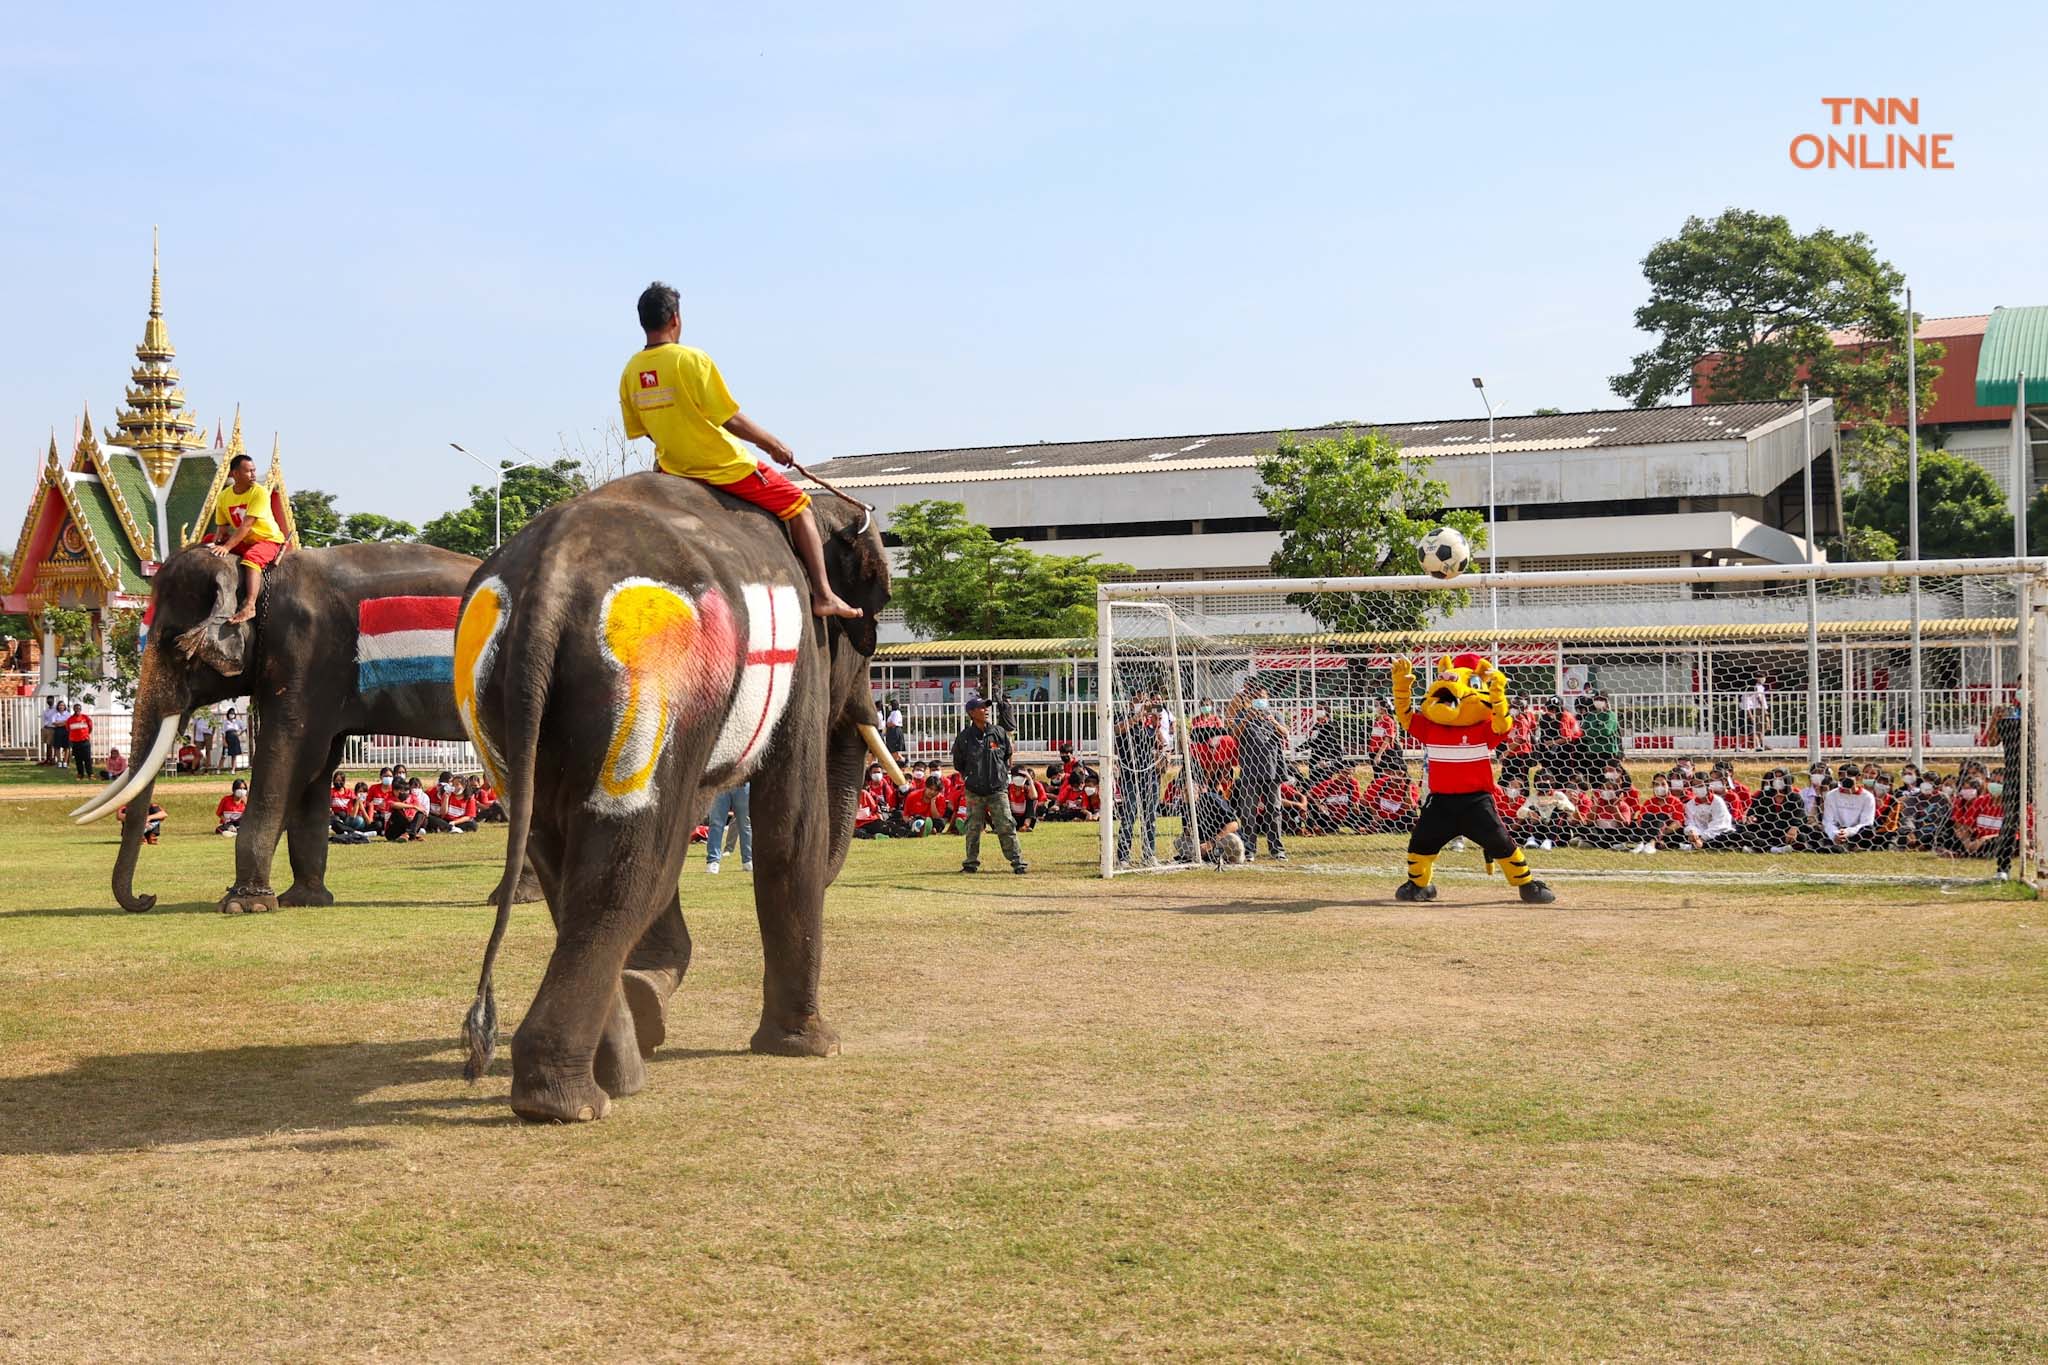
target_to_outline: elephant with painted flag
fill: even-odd
[[[454,697],[469,734],[505,796],[510,824],[505,866],[530,859],[556,924],[556,944],[535,1000],[512,1038],[512,1109],[532,1121],[589,1121],[644,1084],[644,1060],[664,1038],[668,1002],[687,969],[691,949],[677,885],[692,830],[715,793],[752,780],[756,911],[764,949],[764,1005],[752,1048],[781,1055],[829,1056],[839,1046],[819,1004],[824,892],[844,862],[868,753],[885,762],[867,680],[878,616],[889,599],[888,557],[870,515],[856,504],[820,502],[817,509],[832,589],[863,614],[850,620],[812,618],[805,573],[780,524],[764,510],[696,481],[652,471],[627,477],[547,510],[480,566],[468,585],[455,637]],[[492,971],[511,913],[503,894],[465,1031],[472,1081],[489,1065],[498,1034]]]
[[[133,891],[133,876],[155,779],[196,707],[249,697],[253,727],[249,805],[236,834],[234,880],[217,904],[225,913],[258,912],[291,905],[328,906],[329,774],[341,763],[344,741],[354,733],[457,740],[465,735],[451,689],[456,613],[476,559],[425,545],[382,543],[299,550],[286,554],[269,570],[254,622],[230,623],[238,601],[237,565],[197,544],[166,559],[154,578],[134,713],[132,766],[71,814],[83,825],[129,806],[113,876],[114,899],[131,913],[148,911],[157,898]],[[279,837],[287,837],[293,882],[281,895],[270,886]]]

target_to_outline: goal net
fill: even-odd
[[[1427,753],[1392,714],[1395,663],[1410,663],[1418,703],[1446,658],[1475,654],[1506,673],[1512,725],[1496,752],[1497,809],[1543,879],[1673,877],[1766,881],[1946,881],[2037,876],[2034,791],[2048,746],[2036,698],[2048,640],[2034,616],[2048,607],[2043,559],[1905,564],[1761,565],[1471,574],[1448,583],[1422,578],[1107,583],[1100,591],[1097,648],[1102,874],[1211,867],[1283,867],[1403,876],[1408,835],[1428,794]],[[1485,875],[1480,850],[1454,842],[1438,864],[1438,876]]]

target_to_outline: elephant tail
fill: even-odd
[[[462,1034],[468,1051],[462,1075],[473,1084],[489,1068],[498,1042],[498,1015],[493,984],[494,966],[507,930],[526,855],[535,804],[535,775],[540,726],[552,680],[553,642],[525,656],[502,652],[500,658],[533,658],[535,671],[525,688],[507,680],[508,715],[503,747],[507,765],[504,787],[508,825],[505,870],[496,893],[497,908],[474,1001],[465,1017]]]

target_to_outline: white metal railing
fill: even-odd
[[[469,741],[428,740],[399,736],[350,736],[345,745],[342,766],[350,770],[373,769],[401,764],[412,770],[467,772],[479,771],[482,767]]]

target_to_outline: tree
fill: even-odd
[[[418,534],[418,529],[409,522],[374,513],[361,512],[350,514],[341,522],[340,533],[348,539],[360,542],[373,543],[389,541],[412,541]]]
[[[102,613],[102,624],[108,635],[115,672],[112,678],[102,678],[102,662],[94,641],[90,613],[80,609],[45,607],[45,622],[58,639],[57,679],[68,695],[89,705],[97,704],[110,695],[132,703],[139,674],[141,611],[133,609],[111,609]]]
[[[1919,462],[1920,557],[1924,559],[2008,556],[2013,550],[2013,520],[2004,496],[1992,477],[1973,462],[1939,451],[1923,451]],[[1888,535],[1896,547],[1909,545],[1908,482],[1903,461],[1868,480],[1845,499],[1845,514],[1853,536],[1872,530]]]
[[[1447,525],[1462,532],[1475,553],[1486,543],[1484,518],[1476,511],[1448,509],[1448,485],[1429,476],[1429,459],[1405,454],[1397,443],[1373,431],[1353,432],[1301,443],[1290,433],[1259,462],[1259,502],[1280,529],[1283,543],[1270,562],[1275,574],[1292,577],[1414,575],[1422,572],[1417,544],[1431,529]],[[1445,615],[1466,603],[1466,593],[1453,591],[1391,594],[1374,598],[1369,611],[1361,611],[1359,595],[1293,594],[1289,600],[1329,628],[1421,629],[1432,615]]]
[[[299,489],[288,496],[294,522],[303,543],[318,546],[328,544],[340,529],[342,517],[334,505],[335,495],[318,489]]]
[[[505,472],[503,484],[502,533],[507,540],[544,509],[586,491],[589,486],[577,459],[559,458],[545,465],[523,467]],[[494,549],[495,484],[472,485],[467,505],[430,520],[418,534],[422,542],[478,557],[487,556]]]
[[[1843,421],[1882,421],[1906,405],[1905,312],[1897,298],[1904,285],[1901,273],[1876,255],[1866,235],[1820,228],[1800,237],[1783,217],[1732,208],[1711,221],[1689,216],[1677,237],[1656,242],[1642,263],[1651,298],[1635,312],[1636,327],[1657,337],[1656,345],[1634,357],[1630,370],[1609,380],[1614,392],[1642,408],[1691,390],[1699,363],[1714,361],[1704,384],[1715,401],[1775,400],[1796,397],[1803,374],[1815,393],[1834,396]],[[1918,344],[1918,396],[1923,413],[1932,405],[1945,346]],[[1867,345],[1837,350],[1829,331],[1854,330]]]
[[[1562,415],[1563,411],[1560,407],[1549,406],[1535,408],[1531,415],[1538,416],[1545,416]]]
[[[902,550],[892,603],[901,607],[910,630],[924,638],[967,639],[1073,637],[1090,635],[1095,628],[1095,588],[1106,576],[1131,571],[1128,565],[1103,562],[1092,555],[1060,556],[1035,553],[1019,541],[996,541],[988,527],[969,521],[963,503],[929,500],[904,504],[892,515],[891,530]]]

